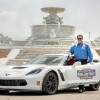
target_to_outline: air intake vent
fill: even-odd
[[[11,68],[14,69],[24,69],[28,67],[13,67],[15,68]]]
[[[0,80],[0,86],[26,86],[27,84],[28,83],[24,80]]]

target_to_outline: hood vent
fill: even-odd
[[[14,69],[24,69],[28,67],[13,67],[15,68],[11,68]]]

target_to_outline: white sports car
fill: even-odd
[[[61,90],[74,87],[79,87],[79,91],[83,93],[84,89],[89,90],[97,90],[99,89],[100,73],[100,64],[99,60],[95,60],[96,63],[92,64],[94,65],[89,64],[85,65],[81,65],[80,62],[77,62],[72,65],[73,59],[72,62],[68,59],[68,55],[66,54],[44,54],[46,55],[41,55],[34,58],[27,63],[19,66],[10,66],[4,67],[0,69],[0,93],[7,92],[12,91],[10,90],[25,91],[43,91],[47,94],[52,94],[56,93],[57,90]]]

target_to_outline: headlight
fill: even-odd
[[[40,73],[44,68],[45,67],[40,67],[42,68],[38,68],[33,70],[26,74],[27,75],[31,75]]]

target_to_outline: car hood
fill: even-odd
[[[28,73],[33,70],[39,68],[44,67],[45,68],[48,66],[46,65],[39,65],[33,64],[35,65],[31,64],[33,65],[27,65],[13,66],[7,66],[0,68],[0,77],[20,77],[27,74]]]

